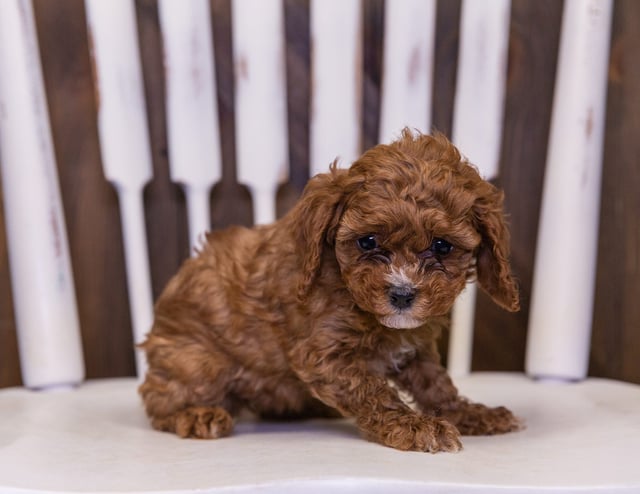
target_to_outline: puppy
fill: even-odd
[[[184,437],[217,438],[231,433],[234,415],[244,408],[266,418],[352,417],[365,438],[397,449],[432,452],[460,450],[460,435],[498,434],[519,429],[519,422],[505,407],[489,408],[461,398],[438,358],[436,342],[456,297],[473,277],[499,306],[511,311],[519,310],[518,291],[510,271],[508,233],[502,213],[502,193],[482,178],[443,135],[420,135],[405,129],[398,141],[369,149],[347,170],[338,169],[334,162],[328,172],[311,178],[296,206],[284,217],[271,225],[252,228],[235,227],[209,234],[197,257],[186,260],[157,301],[153,326],[144,345],[150,369],[140,390],[152,427]],[[399,390],[411,396],[415,406],[409,407],[399,396]]]

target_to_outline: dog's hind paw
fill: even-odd
[[[213,439],[229,435],[233,427],[233,420],[229,413],[224,409],[220,407],[190,407],[180,410],[169,417],[161,418],[154,418],[152,422],[156,429],[173,432],[183,438]]]

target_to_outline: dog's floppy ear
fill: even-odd
[[[336,160],[331,165],[328,173],[318,174],[309,181],[304,190],[301,198],[291,212],[293,220],[293,226],[296,230],[298,255],[302,258],[302,271],[298,291],[298,296],[302,301],[306,296],[320,269],[324,247],[332,246],[335,240],[335,231],[339,223],[346,199],[359,182],[349,177],[347,170],[338,169]]]
[[[499,305],[505,309],[513,312],[519,310],[519,294],[517,284],[512,275],[509,262],[510,244],[510,237],[503,213],[503,193],[491,184],[484,182],[481,187],[483,189],[474,203],[473,210],[477,228],[481,235],[482,240],[477,253],[477,279],[479,284],[492,298]]]

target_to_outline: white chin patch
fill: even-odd
[[[387,327],[395,329],[412,329],[421,326],[424,322],[413,317],[407,314],[393,314],[395,315],[384,316],[379,319],[380,323]]]

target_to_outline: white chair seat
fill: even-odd
[[[153,431],[148,424],[136,392],[135,379],[117,379],[87,382],[74,391],[34,392],[19,388],[0,391],[0,492],[194,492],[351,492],[426,492],[458,492],[461,488],[475,486],[474,493],[535,491],[544,489],[548,492],[640,492],[640,465],[637,454],[640,443],[640,386],[593,378],[577,384],[556,384],[535,382],[520,374],[476,373],[456,381],[462,393],[478,401],[509,406],[527,422],[525,431],[501,436],[464,438],[464,450],[457,454],[429,454],[398,451],[362,440],[352,423],[346,420],[287,423],[257,423],[250,420],[239,421],[232,437],[216,441],[182,440],[171,434]]]

